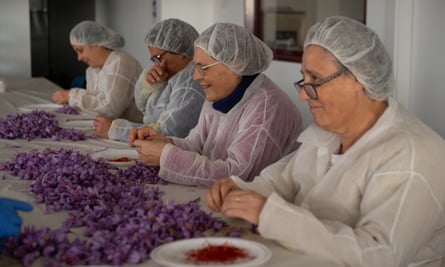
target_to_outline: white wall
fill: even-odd
[[[189,23],[195,27],[198,32],[202,32],[204,30],[213,23],[213,1],[211,0],[158,0],[160,7],[160,19],[162,20],[170,18],[177,18],[185,21]]]
[[[30,77],[31,75],[30,33],[29,12],[29,0],[1,0],[0,3],[0,77]]]
[[[245,12],[244,1],[236,0],[212,0],[213,2],[212,19],[211,17],[212,23],[223,22],[229,22],[244,26],[244,16]],[[206,25],[209,26],[211,25]]]
[[[153,17],[152,0],[133,0],[129,1],[123,0],[96,0],[96,19],[100,22],[110,27],[125,37],[126,43],[123,49],[136,57],[143,66],[150,64],[149,60],[150,56],[144,41],[147,31],[160,19]]]
[[[366,24],[376,32],[388,50],[391,56],[393,56],[394,38],[394,17],[395,9],[394,5],[396,0],[367,0],[366,13]]]
[[[409,103],[411,111],[415,113],[421,119],[445,137],[445,73],[444,69],[445,55],[443,51],[445,48],[445,21],[444,17],[445,7],[445,0],[414,0],[413,13],[412,20],[413,24],[412,39],[412,59],[410,76],[411,78],[411,90],[409,96]]]

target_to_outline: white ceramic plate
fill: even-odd
[[[97,152],[92,154],[91,157],[96,160],[103,159],[110,163],[119,167],[127,167],[135,165],[138,158],[138,154],[136,150],[134,149],[117,149],[109,148],[102,151]],[[128,161],[115,161],[122,158],[127,158],[130,160]]]
[[[19,107],[17,109],[23,112],[29,112],[34,110],[53,111],[63,107],[63,105],[61,105],[53,103],[49,103],[45,104],[32,104]]]
[[[219,237],[208,237],[206,238],[197,238],[181,240],[168,243],[155,248],[151,253],[151,259],[162,266],[177,267],[187,267],[198,266],[194,263],[187,261],[187,253],[193,250],[203,248],[208,245],[221,245],[226,244],[243,249],[247,252],[250,257],[249,259],[242,259],[238,260],[233,263],[223,264],[211,263],[206,266],[219,267],[248,267],[258,266],[268,261],[271,257],[271,251],[265,246],[256,242],[239,238]],[[200,265],[204,266],[207,264],[202,264]]]

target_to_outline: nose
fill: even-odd
[[[304,91],[303,89],[299,91],[299,98],[301,102],[307,102],[309,99],[308,95],[306,94],[305,89]]]
[[[197,69],[195,68],[193,76],[193,80],[202,80],[203,78],[203,77]]]

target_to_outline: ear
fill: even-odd
[[[364,88],[363,84],[359,82],[355,76],[351,73],[348,72],[348,74],[351,79],[352,84],[352,88],[357,92],[359,92],[365,94],[366,94],[365,88]]]

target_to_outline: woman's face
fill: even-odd
[[[103,65],[109,53],[107,49],[103,47],[95,45],[84,45],[72,44],[72,46],[77,55],[77,60],[83,62],[91,67],[96,68],[101,68]]]
[[[326,130],[338,133],[342,133],[347,132],[349,128],[354,127],[354,120],[360,115],[362,104],[362,98],[366,96],[362,85],[356,80],[352,74],[348,72],[344,72],[343,74],[316,88],[318,95],[318,100],[310,99],[302,89],[300,95],[300,100],[308,103],[311,112],[315,123],[322,128]],[[322,47],[314,45],[310,45],[304,50],[301,69],[304,79],[304,83],[311,83],[315,84],[341,70],[341,68],[332,55]]]
[[[199,82],[203,89],[206,97],[206,101],[215,102],[223,99],[230,95],[236,88],[239,84],[241,80],[241,76],[232,71],[223,64],[222,63],[216,64],[204,69],[202,75],[197,69],[197,68],[206,66],[218,62],[211,57],[203,50],[199,48],[195,48],[194,56],[193,60],[196,66],[194,74],[193,79],[199,81]]]
[[[184,62],[185,56],[177,54],[152,46],[148,46],[148,50],[151,56],[152,63],[163,69],[165,73],[165,78],[168,79],[181,70],[185,67],[188,62]]]

